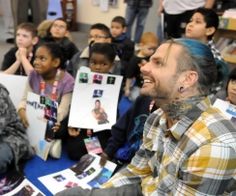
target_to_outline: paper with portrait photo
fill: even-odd
[[[232,104],[231,104],[227,101],[222,100],[220,99],[216,99],[216,100],[213,105],[213,106],[217,108],[230,120],[231,120],[232,123],[236,125],[236,106]]]
[[[108,161],[107,162],[104,167],[101,167],[99,163],[100,159],[100,156],[91,153],[84,156],[81,159],[78,163],[67,169],[51,174],[44,176],[38,178],[47,188],[53,195],[65,189],[74,187],[79,186],[83,188],[87,188],[89,189],[97,187],[98,188],[104,183],[108,181],[114,171],[116,167],[116,164],[112,162]]]
[[[68,125],[72,127],[92,129],[95,131],[110,129],[113,124],[115,124],[117,116],[117,111],[118,99],[122,80],[122,76],[113,75],[107,74],[100,74],[92,72],[78,71],[73,92],[70,112]]]
[[[48,156],[49,150],[51,146],[51,143],[46,141],[45,138],[45,134],[47,122],[44,117],[44,105],[40,103],[40,96],[34,93],[30,92],[29,92],[27,97],[26,114],[28,119],[29,125],[27,129],[27,133],[29,138],[30,143],[34,148],[36,152],[36,154],[44,160],[46,160]]]

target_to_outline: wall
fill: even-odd
[[[90,25],[99,22],[101,22],[109,26],[111,21],[113,17],[118,15],[125,16],[125,12],[126,4],[122,2],[124,1],[122,0],[118,0],[118,8],[109,8],[108,12],[104,12],[100,11],[100,8],[92,5],[92,0],[77,0],[77,20],[79,24],[79,28],[81,31],[86,30],[86,25],[88,29]],[[151,31],[156,33],[157,23],[158,18],[157,15],[157,8],[159,0],[153,0],[154,4],[150,10],[147,20],[145,31]]]

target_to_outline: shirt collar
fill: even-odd
[[[204,111],[211,106],[211,101],[209,97],[208,97],[206,98],[200,102],[195,106],[194,106],[192,110],[191,110],[180,120],[171,127],[168,131],[170,131],[171,135],[177,140],[180,140],[183,135],[186,131],[193,123],[201,114]]]

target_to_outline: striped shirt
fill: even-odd
[[[132,183],[141,183],[143,195],[220,195],[229,192],[236,191],[236,130],[234,125],[228,120],[224,116],[218,109],[212,107],[208,98],[198,104],[179,121],[168,130],[166,126],[166,120],[161,109],[157,110],[148,117],[144,127],[144,134],[143,143],[139,150],[128,166],[114,175],[103,187],[119,186]]]

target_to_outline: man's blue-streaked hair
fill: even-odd
[[[178,69],[181,70],[193,70],[197,71],[199,79],[198,80],[200,93],[201,92],[205,94],[209,94],[212,87],[214,86],[217,79],[218,72],[214,57],[209,47],[205,44],[199,41],[193,39],[179,38],[181,39],[168,40],[167,43],[180,45],[183,47],[183,51],[179,57],[178,60]]]

